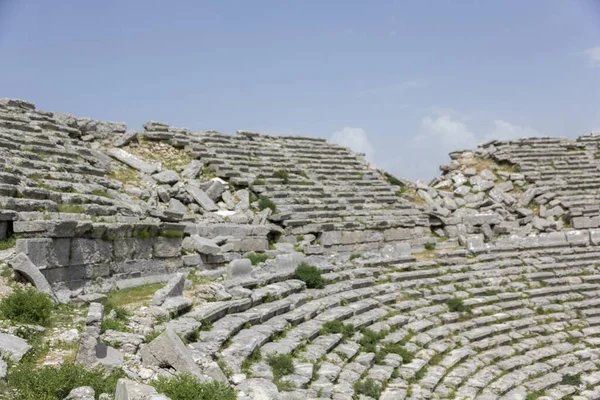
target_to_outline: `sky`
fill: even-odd
[[[92,1],[68,0],[0,0],[0,97],[27,99],[43,110],[67,112],[82,117],[123,122],[135,130],[151,119],[175,126],[232,133],[240,129],[276,135],[316,136],[365,152],[369,162],[402,178],[429,180],[439,174],[439,165],[449,162],[448,152],[470,148],[491,139],[508,139],[532,136],[558,136],[574,138],[600,129],[600,0],[458,0],[390,1],[321,0],[287,1],[114,0]]]

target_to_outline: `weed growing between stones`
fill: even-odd
[[[269,255],[263,254],[251,252],[251,253],[246,254],[244,257],[250,260],[253,266],[261,263],[269,259]]]
[[[354,383],[354,388],[356,395],[362,395],[370,397],[377,400],[381,397],[381,388],[379,384],[372,378],[368,378],[368,379]]]
[[[188,374],[181,374],[171,378],[160,377],[153,384],[157,391],[167,396],[172,400],[237,400],[237,395],[234,389],[230,387],[225,383],[213,380],[204,382],[199,382],[195,377]]]
[[[258,207],[260,211],[262,211],[267,208],[271,209],[272,213],[276,213],[277,209],[275,203],[267,197],[265,196],[260,196],[258,202]]]
[[[41,325],[47,325],[50,319],[54,304],[46,293],[38,292],[34,287],[29,287],[25,289],[16,288],[13,293],[3,299],[0,303],[0,314],[5,318],[14,322]]]
[[[385,337],[389,333],[386,331],[376,332],[366,328],[362,330],[362,337],[359,341],[359,343],[365,352],[371,352],[375,353],[377,349],[376,348],[379,341]]]
[[[320,289],[325,286],[325,282],[321,274],[321,271],[316,267],[303,262],[298,265],[295,271],[295,278],[304,281],[308,288],[313,288]]]
[[[451,312],[461,312],[468,311],[468,307],[464,305],[464,303],[462,299],[458,298],[452,298],[447,301],[446,304]]]
[[[351,324],[344,324],[343,322],[336,320],[332,320],[334,321],[329,321],[324,324],[320,331],[320,335],[335,334],[341,333],[344,339],[351,337],[354,333],[354,326]]]
[[[278,178],[282,180],[284,185],[289,183],[289,174],[287,171],[283,170],[278,170],[274,172],[272,176],[275,178]]]

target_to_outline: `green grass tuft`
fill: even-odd
[[[261,211],[267,208],[271,209],[272,213],[276,213],[277,209],[275,203],[267,197],[265,196],[260,196],[258,202],[258,207],[260,211]]]
[[[325,282],[323,278],[319,269],[314,266],[302,262],[298,266],[295,271],[295,276],[296,278],[305,282],[308,288],[313,288],[320,289],[325,286]]]
[[[370,397],[377,400],[381,397],[381,388],[379,384],[372,378],[367,379],[362,381],[355,382],[354,387],[355,393],[358,395],[362,395]]]
[[[252,265],[256,265],[261,263],[269,259],[269,256],[265,254],[252,252],[245,255],[245,258],[249,259],[251,261]]]

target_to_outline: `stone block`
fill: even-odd
[[[183,265],[187,267],[201,267],[203,264],[201,257],[199,254],[193,254],[189,255],[184,255],[181,257],[183,262]]]
[[[169,400],[169,398],[163,395],[158,393],[154,387],[122,378],[118,380],[115,395],[115,400]]]
[[[48,265],[48,248],[52,241],[52,239],[32,238],[28,239],[17,239],[16,244],[16,252],[25,254],[34,265],[39,268],[46,268]]]
[[[268,250],[269,243],[267,239],[263,237],[247,237],[234,243],[233,251],[246,252],[254,251],[261,252]]]
[[[172,297],[182,296],[184,288],[185,282],[185,275],[182,273],[177,273],[174,277],[170,279],[164,287],[156,291],[153,297],[153,304],[159,306],[163,304],[167,298]]]
[[[590,217],[581,216],[579,217],[575,217],[571,220],[573,228],[578,229],[584,229],[591,228],[591,221]]]
[[[17,363],[21,360],[24,355],[32,349],[32,346],[28,345],[27,341],[19,337],[3,333],[0,333],[0,355],[4,358],[10,359],[13,362]]]
[[[10,265],[13,270],[19,273],[23,276],[36,287],[38,291],[46,293],[56,302],[56,298],[52,289],[45,277],[35,265],[30,260],[24,253],[19,253],[10,261]]]
[[[139,354],[144,365],[165,367],[167,366],[172,368],[179,373],[187,373],[196,377],[200,380],[207,380],[202,375],[199,368],[192,357],[192,353],[187,349],[182,341],[172,329],[167,329],[151,342],[140,349]]]
[[[117,148],[112,148],[108,153],[110,156],[139,171],[148,174],[152,174],[161,170],[161,162],[151,163],[147,162],[134,155],[127,152],[121,149]]]
[[[182,246],[186,251],[195,252],[208,255],[212,254],[216,254],[220,253],[221,249],[213,240],[202,237],[198,235],[191,235],[190,237],[186,237],[183,241]]]
[[[212,199],[202,190],[199,187],[189,184],[185,187],[187,191],[193,198],[204,210],[208,211],[213,212],[218,210],[218,208]]]
[[[239,260],[234,260],[230,262],[227,268],[227,273],[229,278],[231,279],[249,275],[252,270],[252,262],[248,259],[237,259]]]
[[[181,254],[181,244],[182,242],[180,238],[157,237],[154,242],[153,249],[153,254],[155,258],[164,258],[179,257]]]
[[[85,265],[99,263],[105,263],[111,261],[112,249],[112,242],[96,239],[89,239],[75,238],[71,240],[70,253],[70,265]]]

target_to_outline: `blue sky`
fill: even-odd
[[[371,162],[402,177],[428,179],[438,174],[438,165],[448,161],[447,153],[496,137],[505,139],[530,135],[574,137],[600,129],[600,2],[583,0],[423,1],[162,1],[0,0],[0,97],[22,98],[34,102],[40,109],[66,112],[98,119],[126,122],[130,128],[137,128],[150,119],[196,130],[214,129],[230,134],[241,128],[271,134],[290,134],[325,137],[367,152]]]

